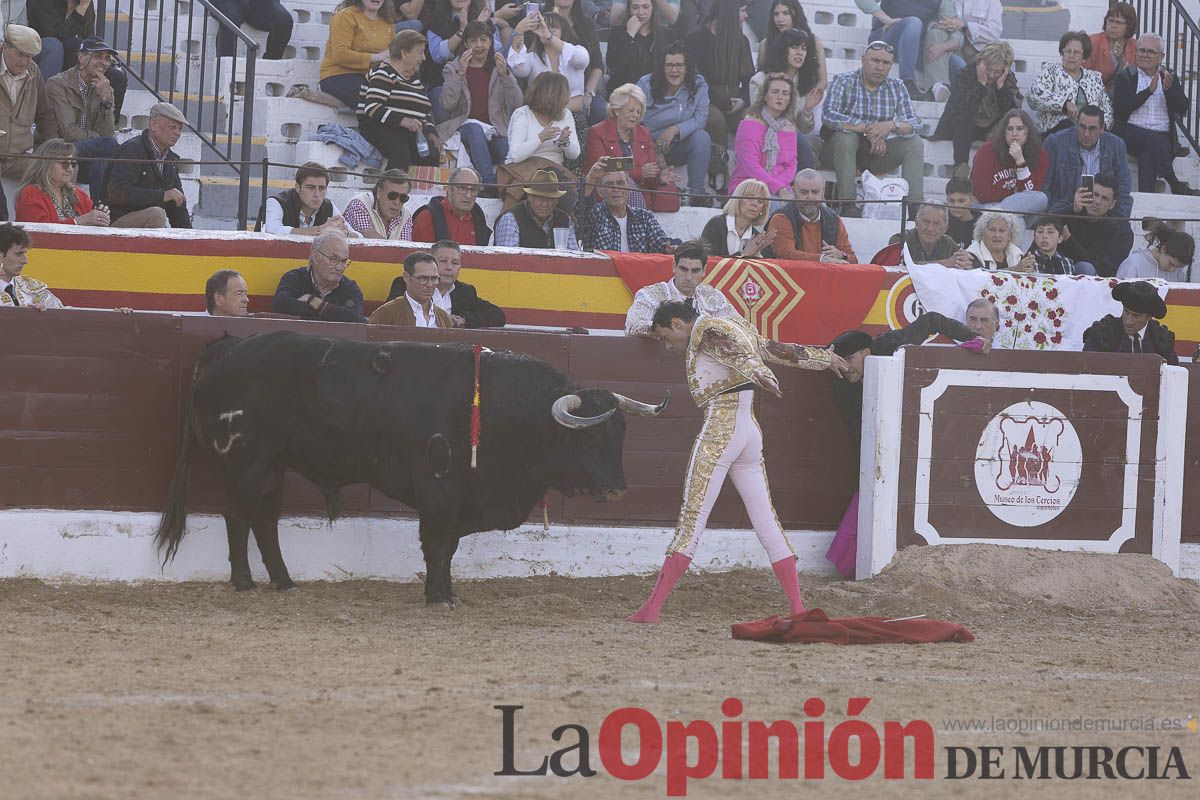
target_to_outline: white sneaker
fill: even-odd
[[[949,98],[951,94],[951,90],[947,84],[942,82],[937,82],[932,88],[932,93],[935,100],[937,102],[945,103]]]

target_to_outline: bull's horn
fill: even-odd
[[[571,413],[582,405],[582,399],[576,394],[570,394],[557,398],[552,407],[552,414],[556,422],[564,427],[572,429],[583,429],[592,427],[603,423],[616,412],[615,408],[596,416],[590,417],[580,417]]]
[[[660,415],[668,406],[670,399],[670,393],[668,389],[664,400],[656,406],[634,400],[614,392],[613,395],[617,399],[620,410],[625,413],[636,416],[647,416],[652,417]]]

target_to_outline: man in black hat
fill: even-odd
[[[1178,357],[1175,351],[1175,336],[1168,328],[1157,321],[1167,314],[1166,304],[1153,285],[1145,281],[1119,283],[1112,291],[1112,297],[1124,306],[1121,316],[1109,314],[1092,324],[1083,334],[1083,351],[1122,353],[1153,353],[1159,355],[1170,364],[1178,365]]]

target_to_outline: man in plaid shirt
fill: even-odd
[[[586,213],[582,234],[582,245],[585,250],[601,250],[618,252],[671,253],[680,241],[667,236],[652,212],[644,208],[628,207],[629,185],[626,172],[604,172],[597,190],[603,202],[595,205]]]
[[[861,69],[833,77],[829,83],[823,106],[823,162],[836,173],[837,199],[852,202],[856,196],[855,181],[861,164],[877,175],[900,167],[909,189],[906,199],[916,202],[923,201],[924,148],[919,133],[923,123],[914,111],[910,96],[902,80],[887,77],[896,55],[893,46],[884,41],[870,42],[864,52]],[[859,216],[856,210],[843,206],[842,216]]]

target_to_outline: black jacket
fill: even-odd
[[[68,4],[67,0],[29,0],[27,7],[28,24],[44,38],[55,38],[63,41],[73,38],[82,39],[95,34],[95,3],[89,5],[83,16],[76,11],[67,17]],[[66,57],[73,63],[74,53],[67,53]]]
[[[187,207],[163,202],[163,194],[171,188],[183,190],[177,167],[178,157],[174,152],[168,151],[160,173],[158,165],[150,162],[154,159],[147,130],[140,135],[121,144],[112,158],[107,191],[113,221],[130,212],[156,206],[164,208],[172,228],[192,228],[191,219]]]
[[[1113,80],[1113,108],[1114,122],[1112,132],[1118,136],[1122,136],[1130,115],[1144,104],[1150,97],[1149,87],[1140,93],[1136,91],[1139,71],[1135,65],[1129,65],[1115,74]],[[1163,88],[1168,114],[1172,119],[1187,111],[1189,102],[1178,77],[1164,68],[1160,68],[1160,85],[1164,83],[1166,74],[1171,76],[1171,86]]]
[[[1125,334],[1121,317],[1114,315],[1107,315],[1091,325],[1083,334],[1083,350],[1093,352],[1132,353],[1132,344],[1129,336]],[[1145,329],[1142,341],[1142,352],[1159,354],[1170,365],[1179,365],[1178,357],[1175,351],[1175,335],[1164,325],[1151,318]]]
[[[1061,212],[1074,218],[1065,221],[1071,233],[1070,238],[1060,244],[1059,251],[1073,260],[1089,262],[1095,267],[1099,276],[1111,278],[1115,276],[1120,265],[1133,249],[1134,237],[1129,222],[1103,217],[1090,217],[1084,212],[1075,213],[1070,208]],[[1110,214],[1117,214],[1115,210]]]
[[[989,88],[979,83],[974,67],[960,70],[951,81],[951,95],[938,121],[932,140],[948,140],[953,138],[954,129],[965,127],[972,129],[976,122],[976,114],[989,92],[997,93],[995,107],[997,115],[991,122],[995,124],[1008,110],[1021,108],[1023,98],[1015,76],[1010,70],[1001,89]]]
[[[504,327],[507,319],[502,309],[488,301],[480,298],[474,286],[457,280],[451,294],[451,314],[465,318],[467,328]],[[406,289],[403,276],[397,276],[391,286],[387,300],[390,301],[404,294]]]
[[[305,295],[319,295],[312,279],[311,268],[306,265],[286,272],[281,278],[274,296],[272,306],[272,312],[293,315],[304,319],[343,322],[366,322],[363,313],[363,294],[356,282],[344,276],[337,287],[325,297],[319,310],[314,310],[309,303],[298,300]]]

